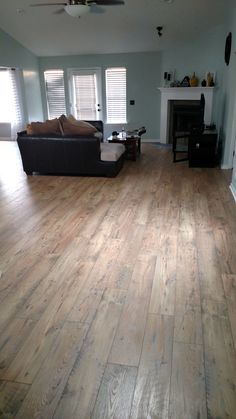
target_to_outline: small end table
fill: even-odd
[[[132,159],[130,160],[136,161],[137,157],[137,155],[140,155],[141,151],[141,138],[142,137],[137,134],[133,135],[127,135],[123,138],[121,133],[116,137],[111,136],[106,139],[110,143],[120,143],[125,145],[126,152],[125,154],[127,159]]]
[[[190,135],[189,140],[189,167],[214,167],[216,164],[216,152],[217,140],[218,136],[217,131],[211,130],[206,130],[202,133],[198,134],[194,135],[194,134]]]

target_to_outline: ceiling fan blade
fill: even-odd
[[[39,3],[31,4],[30,7],[34,7],[47,6],[56,6],[61,5],[65,6],[68,4],[63,2],[59,2],[61,3]]]
[[[125,4],[123,0],[96,0],[94,1],[98,6],[101,5],[108,6],[123,5]]]

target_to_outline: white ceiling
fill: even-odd
[[[162,0],[125,0],[125,6],[102,6],[103,13],[90,13],[78,19],[71,17],[65,13],[61,14],[54,14],[61,6],[53,6],[34,8],[29,7],[29,4],[51,2],[55,0],[0,0],[0,28],[6,32],[38,56],[43,56],[127,52],[150,51],[162,50],[174,45],[175,42],[180,42],[197,36],[200,32],[205,31],[211,26],[215,26],[224,23],[226,8],[226,3],[229,7],[230,0],[176,0],[171,4],[166,3]],[[163,26],[163,36],[159,38],[156,30],[156,26]],[[19,8],[23,9],[23,13],[16,13]]]

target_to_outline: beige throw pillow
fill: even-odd
[[[78,129],[78,134],[85,135],[89,135],[93,134],[97,132],[97,129],[91,124],[87,122],[80,120],[75,119],[73,115],[69,115],[68,119],[67,117],[67,122],[68,122],[75,127],[79,128]]]
[[[52,120],[48,120],[45,122],[31,122],[31,133],[34,135],[47,135],[45,134],[54,135],[61,135],[61,132],[60,123],[58,119],[54,119]]]

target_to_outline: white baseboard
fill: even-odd
[[[160,141],[161,140],[155,139],[144,139],[142,138],[141,142],[144,143],[159,143]]]
[[[16,141],[10,137],[0,137],[0,141]]]
[[[232,182],[230,185],[230,189],[236,203],[236,188]]]
[[[222,170],[228,170],[232,169],[232,165],[222,164],[220,165],[222,166],[220,166]]]

